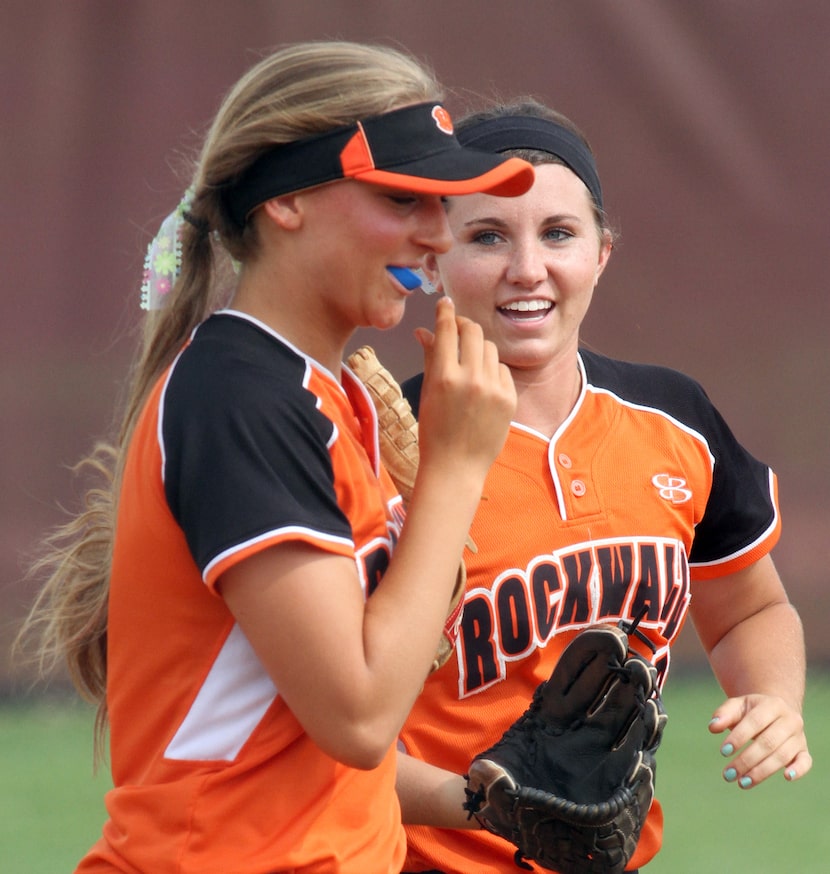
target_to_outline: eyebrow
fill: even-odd
[[[509,222],[497,217],[482,216],[470,220],[464,223],[463,227],[474,227],[478,225],[489,225],[501,228],[509,226]],[[555,224],[563,222],[573,222],[582,224],[584,220],[575,214],[561,213],[546,216],[540,223],[542,225]]]

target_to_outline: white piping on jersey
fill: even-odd
[[[577,359],[580,372],[581,384],[579,395],[571,411],[550,439],[548,445],[548,464],[556,495],[560,515],[563,521],[567,521],[568,517],[561,480],[556,470],[556,466],[553,462],[554,449],[557,441],[565,432],[575,418],[583,403],[587,386],[587,378],[581,356],[577,355]]]
[[[207,582],[211,569],[229,556],[257,544],[280,537],[284,539],[308,539],[344,545],[354,550],[354,543],[351,538],[335,536],[302,526],[284,526],[286,527],[271,530],[248,540],[238,543],[215,556],[205,567],[202,574],[203,581]]]
[[[343,379],[349,379],[358,390],[365,397],[365,406],[372,418],[373,444],[373,452],[370,461],[372,465],[373,471],[376,477],[380,477],[380,466],[379,429],[380,429],[377,412],[374,402],[371,395],[362,380],[346,365],[343,366]]]
[[[731,561],[752,551],[769,536],[778,524],[779,516],[778,504],[775,500],[775,488],[774,486],[775,476],[772,470],[768,468],[768,485],[770,496],[770,503],[774,510],[773,517],[770,524],[756,539],[746,546],[739,550],[723,558],[707,562],[690,562],[690,567],[714,567]]]
[[[587,378],[581,357],[578,354],[577,359],[581,379],[579,395],[571,411],[565,419],[550,438],[544,433],[522,423],[514,421],[512,426],[527,433],[538,436],[548,444],[548,456],[550,473],[556,496],[559,514],[563,521],[567,521],[567,513],[562,486],[554,464],[552,458],[556,442],[573,420],[581,407],[586,392]]]
[[[340,391],[344,391],[339,380],[334,374],[315,359],[311,357],[265,323],[250,314],[230,308],[226,308],[216,311],[216,315],[230,315],[252,323],[290,349],[308,364],[327,375]],[[303,383],[307,386],[308,369]]]
[[[308,388],[312,372],[315,367],[328,376],[341,392],[345,393],[339,382],[329,370],[307,355],[267,325],[254,317],[243,312],[230,309],[217,310],[217,314],[231,315],[254,324],[289,348],[305,362],[305,369],[302,383],[304,388]],[[162,462],[161,471],[161,480],[165,481],[164,473],[165,469],[165,452],[163,438],[163,414],[166,391],[178,360],[185,350],[183,348],[177,355],[169,369],[160,398],[158,410],[157,438],[160,449]],[[326,445],[329,450],[338,439],[339,431],[336,424],[332,422],[332,433]],[[320,397],[315,395],[315,400],[317,409],[321,408],[322,402]],[[197,326],[190,334],[191,341],[201,326]]]
[[[513,421],[510,426],[516,430],[521,431],[538,438],[547,444],[548,464],[552,484],[554,488],[559,515],[563,520],[567,520],[567,514],[561,482],[552,459],[556,440],[563,430],[565,423],[556,431],[553,437],[549,437],[543,432],[517,421]],[[566,420],[567,423],[573,416],[574,412],[580,404],[582,397],[581,393],[576,405]]]
[[[166,458],[165,446],[163,436],[163,419],[164,403],[168,387],[177,362],[184,351],[183,348],[175,357],[172,364],[168,369],[167,375],[160,396],[157,412],[157,440],[160,452],[161,464],[160,477],[163,485],[165,482]],[[195,328],[191,335],[192,337],[196,330]]]
[[[215,313],[234,316],[252,323],[290,349],[307,363],[302,385],[307,389],[313,369],[318,370],[328,377],[341,393],[345,394],[345,390],[340,381],[332,372],[318,361],[307,354],[269,326],[255,317],[244,312],[229,308],[225,308]],[[332,422],[332,434],[327,444],[327,448],[331,448],[336,442],[339,436],[339,430],[336,424]],[[368,394],[359,379],[355,377],[355,381],[361,386],[369,401],[368,406],[374,411],[374,406]],[[321,398],[316,397],[316,408],[320,408],[322,404]],[[375,441],[377,444],[377,421],[375,421]],[[344,366],[344,373],[352,375],[350,370]],[[379,452],[375,451],[375,459],[379,459]],[[374,472],[379,476],[379,469]]]
[[[290,526],[270,531],[242,543],[237,544],[217,555],[205,568],[202,574],[202,579],[206,582],[211,568],[228,556],[247,547],[278,536],[302,534],[323,542],[342,544],[354,549],[353,539],[333,536],[308,528],[297,526]],[[342,393],[346,394],[345,389],[332,373],[313,358],[311,358],[267,325],[256,318],[244,312],[225,308],[216,313],[230,315],[254,324],[289,348],[305,361],[306,366],[302,384],[307,388],[314,367],[323,372]],[[185,350],[183,348],[177,355],[168,371],[159,401],[157,421],[157,439],[160,451],[161,463],[160,476],[163,484],[165,480],[166,453],[163,438],[163,420],[164,400],[176,363]],[[374,406],[370,396],[360,380],[348,371],[360,387],[367,399],[367,407],[374,417],[374,432],[375,448],[374,459],[375,475],[379,476],[378,424]],[[336,424],[332,421],[332,434],[327,444],[328,449],[338,440],[339,432]],[[191,331],[190,340],[194,337],[200,326]],[[321,399],[316,397],[317,408],[321,407]]]
[[[638,404],[625,400],[610,390],[591,385],[587,388],[594,394],[604,394],[613,398],[622,406],[659,416],[670,422],[673,426],[686,433],[705,447],[710,461],[710,467],[714,469],[715,459],[709,447],[709,443],[705,436],[664,411],[657,407]]]
[[[577,354],[577,359],[581,377],[581,388],[578,398],[571,411],[550,439],[548,447],[549,467],[559,507],[560,517],[566,522],[568,518],[562,486],[553,461],[554,449],[557,441],[565,432],[580,410],[588,390],[595,394],[603,394],[611,397],[622,406],[660,416],[702,444],[706,449],[710,463],[710,470],[714,469],[715,460],[705,436],[696,431],[657,407],[647,406],[633,403],[622,398],[617,394],[607,389],[601,388],[589,383],[581,355]]]
[[[263,667],[238,625],[234,624],[188,712],[165,751],[165,757],[169,759],[192,761],[233,761],[249,738],[278,694],[278,690]]]

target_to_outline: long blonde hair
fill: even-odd
[[[197,325],[226,301],[231,289],[230,259],[243,263],[256,255],[259,243],[253,221],[240,229],[229,218],[221,196],[222,187],[243,172],[268,148],[412,103],[441,99],[441,88],[427,67],[396,49],[340,41],[298,43],[269,55],[249,70],[227,94],[207,134],[192,175],[193,198],[183,232],[181,273],[163,309],[147,316],[140,350],[132,369],[121,426],[112,443],[100,442],[76,469],[94,475],[96,484],[88,488],[81,512],[46,538],[40,557],[31,568],[32,575],[46,580],[16,640],[20,651],[30,639],[35,642],[35,658],[44,676],[63,660],[79,695],[97,706],[96,735],[99,754],[106,729],[107,633],[107,604],[120,475],[131,434],[150,389],[171,362]]]

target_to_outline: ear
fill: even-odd
[[[443,289],[438,268],[436,254],[431,252],[425,255],[423,261],[423,270],[429,281],[433,286],[437,292],[443,292]]]
[[[598,262],[595,275],[594,288],[597,284],[607,265],[613,250],[613,239],[611,233],[606,230],[603,234],[599,254]]]
[[[263,211],[277,226],[285,230],[295,230],[301,226],[303,221],[303,213],[301,200],[293,193],[271,198],[262,204]]]

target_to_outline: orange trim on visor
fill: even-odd
[[[358,178],[361,174],[372,170],[375,166],[362,124],[358,120],[357,125],[358,129],[346,144],[340,153],[340,160],[345,177]]]
[[[519,158],[509,158],[504,163],[473,179],[454,180],[440,180],[398,173],[387,170],[378,170],[371,167],[361,171],[352,172],[344,170],[346,176],[367,183],[387,186],[419,193],[443,196],[456,196],[474,193],[486,193],[497,196],[517,196],[525,193],[533,185],[534,173],[531,165]]]

